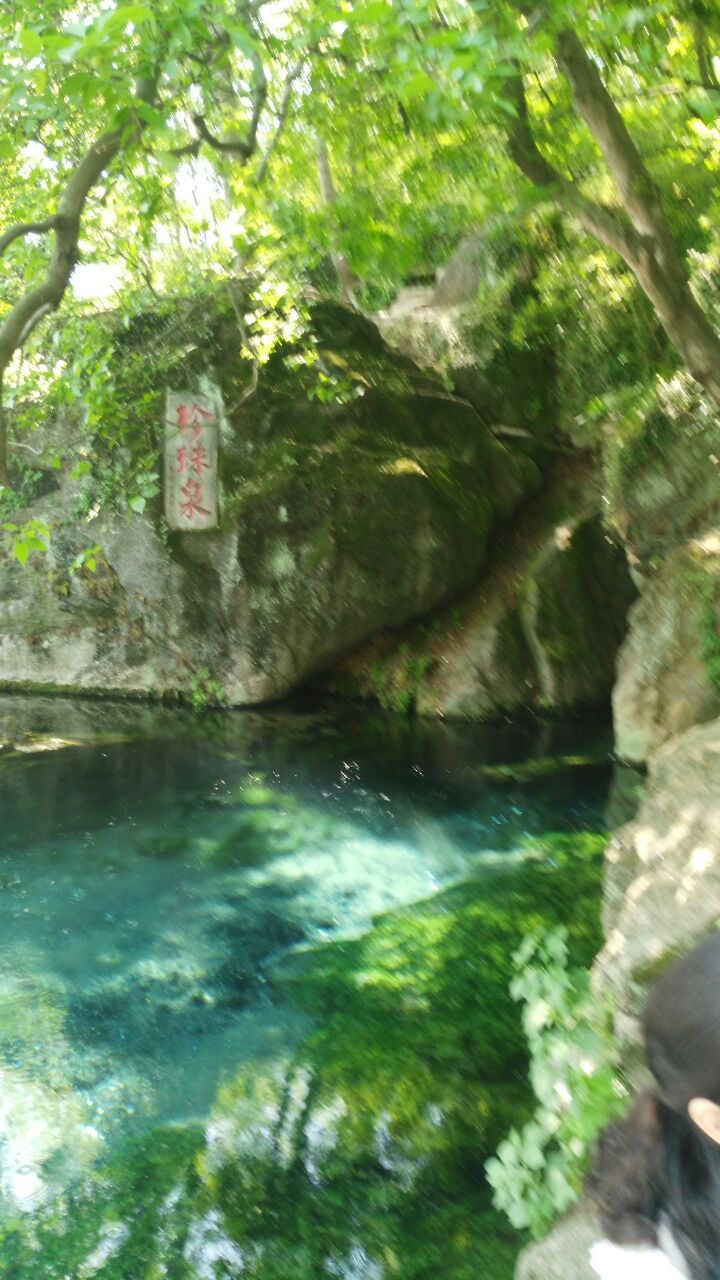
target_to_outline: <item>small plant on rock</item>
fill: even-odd
[[[189,685],[189,701],[194,711],[199,714],[211,707],[221,706],[227,703],[227,695],[222,685],[212,674],[208,667],[204,666],[197,669],[191,673]]]

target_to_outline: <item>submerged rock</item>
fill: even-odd
[[[216,1280],[220,1266],[222,1276],[233,1277],[239,1276],[246,1268],[243,1253],[224,1231],[221,1215],[216,1210],[211,1210],[201,1219],[190,1224],[184,1249],[183,1256],[191,1268],[191,1274],[199,1280]]]

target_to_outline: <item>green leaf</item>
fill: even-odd
[[[45,46],[43,39],[38,33],[25,27],[18,32],[18,41],[23,52],[28,58],[33,58],[42,54],[44,50]]]
[[[108,33],[122,32],[130,24],[136,27],[152,20],[154,15],[151,9],[146,6],[137,4],[119,5],[115,10],[104,16],[95,23],[93,30]]]
[[[436,83],[430,75],[425,72],[421,71],[413,75],[399,87],[398,94],[403,102],[410,101],[424,96],[437,89]]]
[[[343,15],[344,21],[351,25],[370,25],[386,20],[392,12],[388,5],[386,0],[369,0],[369,3],[356,5],[351,12]]]
[[[503,97],[497,97],[496,100],[498,107],[507,115],[513,118],[517,118],[518,113],[516,105],[511,101]]]
[[[147,500],[142,495],[137,495],[129,499],[128,506],[134,511],[139,514],[143,513],[145,509]]]
[[[165,127],[165,118],[164,114],[145,102],[139,101],[136,106],[137,114],[148,123],[152,125]]]
[[[226,22],[225,29],[234,47],[252,56],[258,51],[258,44],[253,38],[247,27],[240,23]]]

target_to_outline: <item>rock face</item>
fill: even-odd
[[[692,726],[720,715],[720,637],[718,625],[720,594],[720,532],[713,531],[670,554],[643,587],[642,594],[630,612],[628,636],[619,654],[617,680],[613,695],[617,754],[625,760],[643,761],[675,735]]]
[[[605,444],[608,492],[614,522],[631,556],[640,564],[670,553],[720,520],[720,429],[715,409],[707,403],[697,384],[687,375],[679,372],[669,382],[658,381],[656,405],[627,438],[622,431],[611,433]]]
[[[387,634],[373,641],[364,652],[351,656],[334,678],[335,687],[379,698],[383,703],[403,710],[412,705],[420,714],[485,719],[531,707],[556,711],[606,702],[613,684],[617,648],[625,631],[625,617],[634,593],[622,551],[608,539],[599,520],[600,495],[591,460],[583,457],[560,468],[509,529],[497,531],[490,566],[470,593],[451,610],[395,636]]]
[[[606,942],[594,965],[593,984],[598,995],[612,995],[616,1032],[624,1046],[625,1071],[634,1085],[644,1084],[646,1071],[639,1050],[639,1017],[648,985],[666,964],[720,924],[720,718],[675,737],[652,757],[646,792],[637,816],[612,839],[606,852],[603,924]],[[591,1280],[587,1258],[589,1246],[602,1234],[588,1206],[584,1205],[556,1226],[549,1237],[522,1253],[516,1272],[516,1280]]]
[[[651,407],[628,425],[608,433],[604,446],[604,469],[608,509],[613,525],[622,539],[642,596],[630,613],[628,637],[620,653],[614,703],[617,753],[627,760],[643,762],[677,733],[720,714],[720,632],[718,606],[720,579],[720,484],[720,433],[716,414],[687,374],[679,373],[666,382],[659,378]]]
[[[648,981],[670,957],[687,949],[720,921],[720,719],[676,737],[652,758],[645,796],[636,819],[617,834],[606,853],[604,924],[606,943],[596,963],[594,978],[598,987],[610,987],[615,994],[621,1016],[634,1017]]]
[[[555,357],[549,331],[537,330],[518,343],[512,332],[513,317],[534,295],[535,265],[522,238],[489,225],[466,234],[439,276],[435,289],[412,287],[403,289],[389,309],[377,316],[379,327],[391,346],[423,365],[447,372],[457,393],[472,403],[486,423],[524,434],[542,443],[556,434]]]
[[[509,516],[538,481],[537,469],[525,456],[515,457],[486,430],[471,407],[446,395],[438,384],[385,347],[373,325],[341,307],[325,305],[315,309],[313,340],[327,366],[342,370],[344,403],[312,404],[281,351],[257,395],[239,409],[237,391],[248,371],[231,368],[220,351],[208,351],[203,369],[219,384],[227,406],[222,457],[224,507],[219,530],[193,534],[167,533],[156,511],[126,519],[77,521],[73,482],[23,514],[49,517],[54,528],[49,558],[22,568],[6,561],[0,568],[0,683],[142,693],[198,692],[237,705],[277,699],[385,626],[398,627],[468,586],[484,561],[489,536],[498,521]],[[70,569],[78,550],[95,542],[102,547],[96,571]],[[158,388],[157,422],[161,421],[162,386]]]
[[[595,1272],[589,1265],[589,1251],[592,1245],[602,1238],[602,1229],[592,1214],[577,1211],[564,1219],[548,1238],[524,1251],[519,1261],[516,1272],[516,1280],[598,1280]]]

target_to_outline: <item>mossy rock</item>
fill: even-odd
[[[144,834],[136,843],[136,847],[142,855],[160,859],[173,859],[183,857],[188,853],[190,845],[190,837],[184,833],[165,831]]]
[[[628,415],[627,422],[606,435],[604,457],[609,515],[640,566],[646,569],[656,557],[664,556],[720,520],[720,491],[717,462],[718,430],[716,409],[707,403],[703,394],[689,376],[679,372],[674,378],[660,385],[651,405],[643,414]]]
[[[426,372],[388,348],[370,320],[334,302],[310,306],[304,330],[275,348],[251,397],[245,394],[250,378],[235,307],[226,289],[172,308],[162,301],[124,328],[99,320],[99,344],[108,343],[110,401],[99,421],[109,431],[122,402],[132,399],[133,411],[123,423],[123,441],[147,461],[159,451],[165,390],[205,390],[223,404],[219,468],[222,496],[219,528],[199,534],[161,531],[159,498],[151,499],[142,518],[105,520],[93,535],[104,545],[102,601],[93,577],[74,575],[68,597],[57,598],[42,577],[0,565],[0,593],[8,602],[16,591],[20,597],[0,618],[0,638],[8,636],[0,678],[48,687],[75,684],[87,690],[195,694],[229,705],[247,705],[279,699],[384,627],[400,627],[468,586],[485,560],[490,537],[539,483],[539,469],[526,455],[501,445],[469,404],[450,395]],[[67,575],[78,550],[77,494],[66,487],[56,497],[58,535],[53,538],[53,572]],[[112,461],[108,442],[101,434],[92,446],[98,473]],[[235,284],[235,303],[241,306],[248,285]],[[94,480],[86,495],[92,509]]]
[[[337,691],[375,699],[387,709],[456,718],[495,719],[504,714],[535,710],[555,712],[609,704],[618,649],[626,631],[626,615],[635,593],[622,550],[610,540],[599,519],[600,495],[594,461],[586,457],[564,465],[526,506],[511,531],[501,530],[489,544],[489,563],[470,593],[399,632],[384,632],[343,662],[326,680]]]

